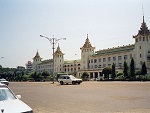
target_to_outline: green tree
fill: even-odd
[[[130,65],[130,76],[131,78],[135,77],[135,68],[134,59],[132,57]]]
[[[35,72],[31,74],[31,78],[32,77],[34,81],[37,81],[37,73]]]
[[[126,61],[124,61],[124,72],[123,70],[124,76],[125,78],[129,78],[128,73],[128,66]]]
[[[105,67],[102,71],[102,72],[104,75],[105,80],[106,78],[109,79],[109,75],[110,75],[112,71],[111,67]]]
[[[142,66],[141,74],[145,76],[146,73],[147,75],[147,68],[145,62],[144,62]]]
[[[87,81],[89,77],[89,73],[85,72],[84,72],[81,77],[83,80]]]
[[[43,73],[42,71],[42,75],[46,81],[47,76],[51,76],[50,75],[48,71],[44,71]]]
[[[115,65],[113,62],[112,69],[112,73],[111,71],[112,75],[113,80],[116,76],[116,72]]]

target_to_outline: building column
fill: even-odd
[[[93,72],[93,78],[95,78],[95,72]]]
[[[100,72],[98,72],[98,78],[100,78]]]

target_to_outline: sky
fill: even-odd
[[[60,40],[56,43],[55,48],[59,45],[63,53],[65,54],[64,57],[65,60],[75,60],[81,58],[81,52],[80,48],[84,45],[88,33],[88,37],[92,45],[96,48],[95,51],[115,47],[131,44],[135,44],[134,43],[133,35],[137,34],[142,22],[142,17],[144,13],[146,25],[150,28],[150,0],[0,0],[0,66],[5,67],[15,68],[18,66],[25,66],[28,61],[32,61],[37,51],[38,51],[43,60],[52,59],[52,44],[45,38],[40,37],[40,34],[50,38],[55,38],[57,39],[62,38],[66,38],[66,40]]]

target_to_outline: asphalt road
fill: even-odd
[[[98,82],[94,81],[92,82],[84,82],[79,85],[60,85],[57,83],[53,84],[50,82],[11,82],[9,86],[13,91],[15,94],[19,94],[22,96],[21,100],[22,100],[30,106],[34,111],[34,113],[150,113],[150,82]]]

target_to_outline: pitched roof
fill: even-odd
[[[63,54],[59,46],[58,44],[58,46],[54,54],[54,55],[57,54]]]
[[[85,43],[82,48],[79,49],[86,48],[95,48],[93,47],[92,46],[88,37],[88,33],[87,35],[87,38],[85,42]]]
[[[40,54],[39,56],[38,50],[34,58],[32,59],[39,59],[40,58],[41,60]]]
[[[144,20],[144,15],[143,17],[143,21],[141,25],[140,30],[139,30],[137,35],[133,36],[133,38],[137,37],[138,35],[142,35],[142,36],[146,35],[150,35],[150,30],[148,30],[148,28]]]

